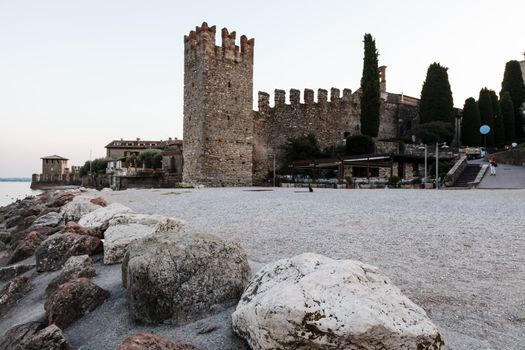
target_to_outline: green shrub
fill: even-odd
[[[397,186],[400,182],[401,181],[400,177],[396,176],[391,176],[388,180],[388,185],[391,186],[397,187]]]

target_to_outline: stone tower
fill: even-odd
[[[185,60],[184,65],[184,144],[183,155],[184,161],[183,182],[191,184],[202,184],[210,186],[252,186],[253,122],[252,106],[253,92],[253,67],[254,39],[249,40],[243,35],[240,41],[240,48],[235,44],[236,32],[229,33],[226,28],[222,29],[222,46],[215,46],[216,26],[209,27],[206,22],[184,37]]]

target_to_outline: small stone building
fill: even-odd
[[[57,155],[51,155],[53,156],[42,157],[42,168],[41,181],[62,181],[63,177],[69,173],[69,170],[67,166],[68,159]]]
[[[42,170],[41,174],[33,174],[32,179],[31,188],[35,189],[39,188],[43,188],[51,186],[80,185],[79,166],[72,166],[70,171],[67,164],[68,159],[57,155],[51,155],[53,156],[42,157]]]

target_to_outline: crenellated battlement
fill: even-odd
[[[270,95],[266,92],[259,91],[258,96],[258,107],[259,111],[266,111],[272,108],[287,106],[291,106],[296,108],[302,105],[310,106],[332,104],[346,103],[352,101],[352,90],[344,88],[342,96],[340,89],[334,88],[330,88],[330,100],[328,100],[328,91],[325,89],[318,89],[317,94],[317,101],[314,101],[314,90],[306,88],[303,92],[304,103],[300,103],[301,95],[300,90],[291,88],[289,92],[289,104],[286,103],[286,91],[281,89],[274,89],[274,107],[270,107]]]
[[[244,35],[241,36],[240,41],[240,46],[236,44],[236,31],[229,32],[227,28],[223,28],[221,31],[221,46],[216,46],[216,26],[209,27],[207,23],[203,22],[201,26],[198,26],[187,35],[184,35],[185,53],[192,51],[204,53],[209,56],[231,60],[237,62],[253,62],[254,46],[254,39],[249,39]]]

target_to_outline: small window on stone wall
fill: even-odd
[[[230,120],[230,116],[228,114],[227,116],[227,120],[229,121]]]
[[[228,82],[228,88],[231,88],[231,82]]]

